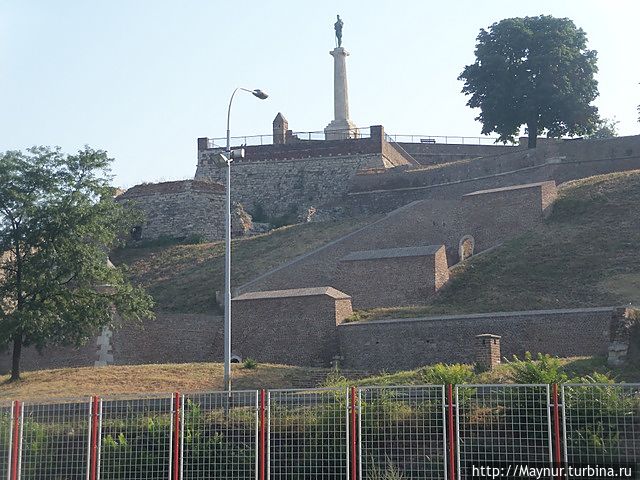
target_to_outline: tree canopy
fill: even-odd
[[[482,122],[482,134],[497,133],[501,142],[514,141],[522,125],[526,125],[529,139],[529,148],[535,148],[537,135],[546,130],[549,137],[590,134],[597,126],[599,112],[591,103],[598,95],[597,82],[593,76],[597,71],[597,51],[587,49],[587,38],[585,32],[568,19],[542,15],[536,17],[514,18],[505,19],[490,26],[488,30],[481,29],[477,38],[475,63],[466,66],[458,79],[465,82],[462,92],[470,96],[467,106],[482,109],[476,120]]]
[[[10,151],[0,154],[0,345],[13,347],[12,379],[19,379],[21,347],[31,345],[41,348],[50,345],[80,345],[96,335],[101,327],[112,323],[115,310],[124,321],[152,317],[152,299],[139,287],[133,286],[127,281],[123,270],[110,264],[107,254],[119,241],[135,219],[114,200],[114,189],[110,187],[109,166],[111,161],[105,152],[86,148],[73,155],[64,155],[59,148],[33,147],[26,152]]]

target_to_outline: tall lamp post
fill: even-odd
[[[220,167],[226,168],[226,208],[225,231],[225,277],[224,312],[224,389],[229,392],[231,391],[231,174],[231,163],[234,158],[241,158],[245,155],[243,149],[231,151],[230,136],[230,118],[232,102],[237,91],[241,90],[252,94],[259,99],[265,99],[269,96],[260,89],[251,90],[239,87],[233,91],[229,102],[227,118],[227,133],[225,154],[218,154],[214,159],[216,164]]]

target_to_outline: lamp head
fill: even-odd
[[[268,98],[268,95],[266,93],[259,89],[256,89],[251,92],[254,96],[255,96],[260,99],[264,99]]]
[[[228,167],[230,163],[230,160],[225,154],[221,153],[217,153],[213,155],[213,161],[216,167],[221,168]]]

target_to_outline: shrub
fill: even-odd
[[[568,375],[561,370],[562,365],[559,359],[546,354],[538,353],[536,361],[530,352],[526,352],[523,360],[521,360],[514,354],[512,361],[508,363],[512,372],[514,383],[525,384],[543,384],[562,383],[568,381]]]
[[[255,359],[250,358],[248,358],[243,361],[243,368],[246,369],[253,369],[257,368],[258,364]]]
[[[474,377],[473,367],[471,365],[461,364],[447,364],[439,363],[432,366],[425,367],[421,370],[420,375],[423,382],[429,384],[459,384],[470,383]]]

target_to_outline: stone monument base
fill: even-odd
[[[324,128],[325,140],[339,140],[351,138],[359,138],[359,133],[355,124],[349,120],[333,120]]]

